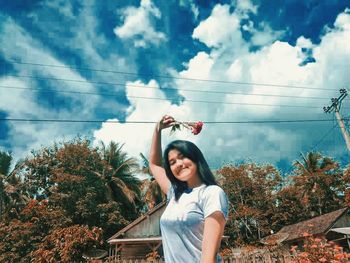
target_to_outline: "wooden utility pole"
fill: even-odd
[[[341,130],[348,149],[350,152],[350,137],[340,113],[341,104],[343,99],[348,95],[348,93],[346,89],[340,89],[340,93],[341,95],[337,98],[332,98],[331,100],[332,102],[331,106],[328,106],[323,108],[326,113],[330,113],[334,111],[339,125]]]

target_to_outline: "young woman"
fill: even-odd
[[[209,263],[219,262],[220,258],[217,254],[223,233],[228,213],[228,201],[225,193],[217,184],[202,153],[195,144],[188,141],[177,140],[169,144],[164,152],[164,164],[162,161],[161,138],[161,131],[172,126],[176,123],[173,117],[169,116],[164,116],[157,124],[153,136],[150,153],[150,169],[152,174],[155,178],[163,192],[167,195],[167,206],[160,220],[165,263],[190,263],[194,262]]]

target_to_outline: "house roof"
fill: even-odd
[[[346,235],[350,235],[350,227],[343,227],[341,228],[332,228],[331,231],[334,232]]]
[[[340,217],[349,209],[347,207],[319,216],[315,217],[311,219],[294,224],[290,225],[284,227],[278,232],[279,234],[284,233],[288,234],[288,238],[284,241],[289,241],[297,239],[302,238],[304,233],[315,235],[320,234],[327,233],[338,219]]]
[[[109,242],[113,239],[115,239],[122,235],[126,232],[128,231],[141,222],[146,219],[154,213],[160,209],[165,205],[166,205],[166,201],[164,201],[160,203],[152,209],[147,212],[122,229],[107,240]]]

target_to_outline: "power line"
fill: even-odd
[[[69,79],[50,77],[41,77],[30,75],[24,75],[8,74],[7,76],[17,77],[22,78],[28,78],[35,79],[48,80],[65,81],[70,82],[85,83],[89,83],[101,85],[110,85],[121,86],[125,86],[125,83],[102,82],[98,81],[88,80],[81,80]],[[283,85],[285,86],[275,85],[270,84],[272,85],[259,84],[258,86],[280,87],[287,88],[303,89],[318,90],[335,91],[336,89],[319,88],[303,87],[291,86]],[[256,85],[258,84],[251,83],[247,83],[247,85]],[[236,84],[238,83],[234,83],[232,84]]]
[[[332,129],[330,129],[323,135],[321,139],[317,141],[315,145],[313,146],[311,151],[313,152],[320,143],[333,131],[337,124],[336,123],[334,124],[333,122],[333,127],[330,128]]]
[[[272,87],[280,87],[291,88],[302,89],[325,90],[331,90],[333,91],[337,89],[312,88],[305,86],[297,86],[291,85],[275,84],[263,83],[245,82],[231,81],[217,80],[207,79],[193,78],[177,77],[166,75],[151,75],[153,77],[182,80],[195,81],[207,82],[232,84],[243,85],[265,86]],[[11,60],[11,62],[15,64],[28,65],[44,67],[63,68],[71,69],[82,70],[97,72],[114,73],[123,75],[142,76],[147,76],[152,77],[148,74],[139,73],[131,72],[119,71],[100,69],[88,68],[57,65],[38,63],[22,62]]]
[[[68,123],[103,123],[126,124],[155,124],[155,121],[127,121],[123,122],[107,120],[87,120],[75,119],[77,120],[69,119],[41,119],[19,118],[0,118],[0,121],[21,122],[45,122]],[[204,121],[205,124],[253,124],[274,123],[298,123],[321,122],[326,122],[333,121],[333,119],[301,119],[297,120],[266,120],[244,121]]]
[[[321,107],[317,106],[296,105],[282,104],[272,104],[256,103],[252,103],[230,102],[213,101],[201,100],[195,100],[187,99],[184,101],[189,102],[196,103],[217,104],[231,105],[250,106],[261,106],[272,107],[293,108],[312,108],[317,109]],[[152,97],[138,96],[128,95],[128,98],[142,99],[147,100],[155,100],[168,101],[171,99],[179,99],[179,97],[160,98]],[[99,93],[89,92],[67,91],[60,91],[58,92],[64,93],[81,94],[100,95]],[[22,90],[28,90],[52,92],[57,92],[57,90],[47,90],[41,89],[29,88],[15,87]],[[2,88],[7,88],[7,86],[0,86]],[[117,94],[112,95],[117,97]]]
[[[287,98],[304,99],[309,99],[328,100],[328,98],[322,97],[311,97],[309,96],[305,97],[286,95],[268,94],[264,94],[260,93],[252,94],[240,92],[231,92],[219,91],[203,90],[189,89],[163,88],[154,87],[150,86],[127,84],[128,87],[141,88],[147,90],[152,90],[156,89],[160,91],[167,90],[174,91],[185,91],[203,93],[211,93],[216,94],[235,95],[253,96],[274,97]],[[33,90],[46,91],[53,92],[74,93],[92,95],[100,95],[102,96],[107,95],[109,96],[120,95],[116,93],[96,92],[71,91],[51,89],[28,88],[12,86],[8,86],[0,85],[0,88],[12,89]],[[117,83],[111,83],[111,85],[120,86],[125,86],[125,84]]]

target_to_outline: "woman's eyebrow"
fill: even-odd
[[[181,158],[182,154],[183,153],[177,153],[176,156],[175,156],[171,158],[169,158],[169,162],[174,161],[174,159],[178,158],[180,156]]]

